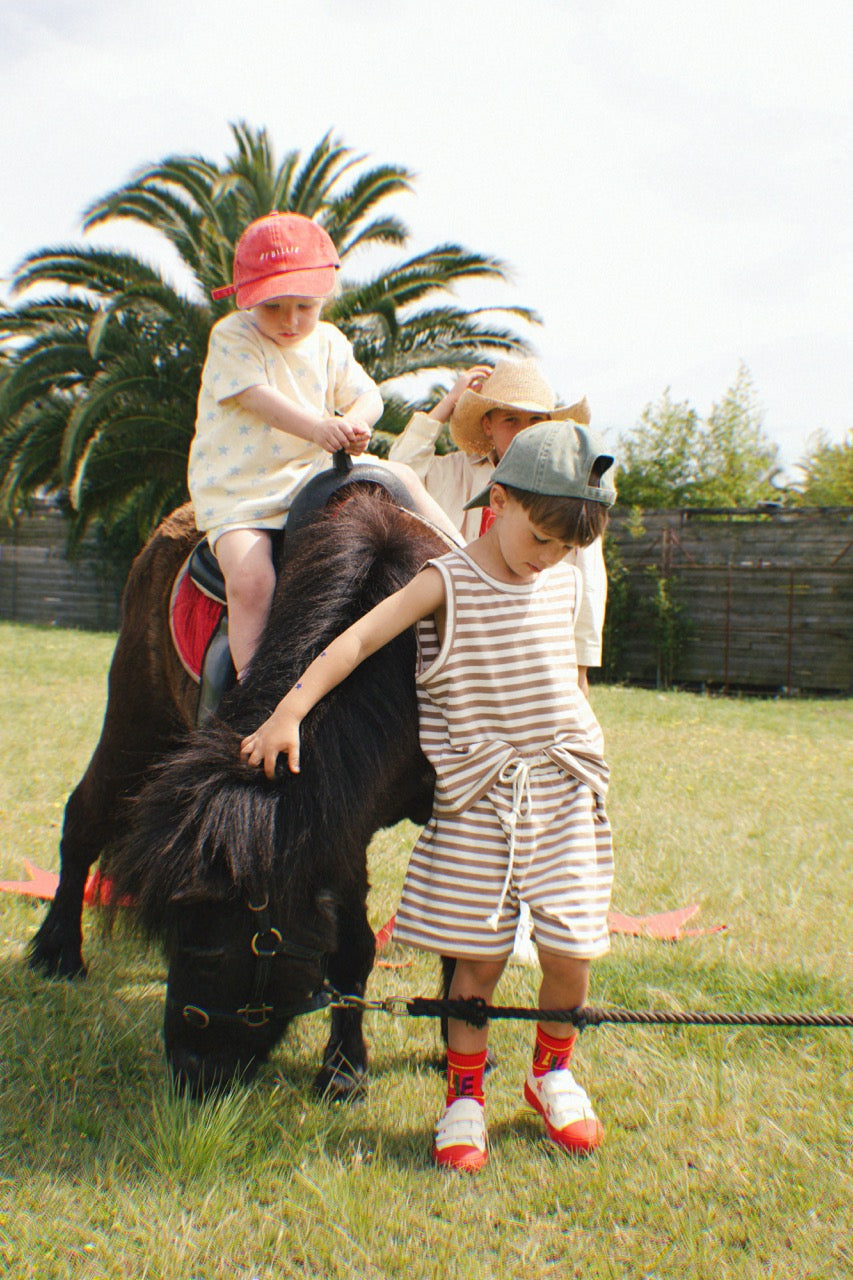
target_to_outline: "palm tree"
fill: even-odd
[[[328,133],[305,160],[294,150],[277,165],[266,130],[232,125],[236,149],[223,167],[202,157],[175,155],[145,169],[86,210],[84,230],[126,217],[155,229],[170,242],[187,268],[188,288],[182,291],[133,254],[76,246],[39,250],[23,261],[12,282],[20,304],[0,315],[0,337],[7,348],[8,370],[0,386],[0,514],[10,518],[40,489],[57,491],[68,504],[73,543],[93,520],[109,528],[132,525],[134,543],[140,543],[164,514],[186,498],[186,459],[194,427],[195,403],[210,326],[231,304],[210,302],[210,290],[231,278],[233,247],[245,225],[271,210],[288,210],[315,218],[329,232],[345,265],[357,249],[378,245],[401,249],[409,239],[408,227],[378,207],[389,197],[411,190],[412,174],[397,165],[364,166],[365,160]],[[505,278],[505,264],[452,243],[400,261],[362,281],[344,276],[341,292],[326,313],[352,340],[357,357],[387,393],[389,411],[378,427],[393,431],[412,408],[389,384],[406,375],[439,368],[463,369],[484,354],[527,350],[526,341],[484,309],[467,310],[447,301],[451,287],[465,278]],[[501,308],[530,323],[538,318],[524,307]]]
[[[8,518],[38,490],[56,491],[71,514],[70,533],[73,546],[94,518],[110,525],[130,520],[137,533],[130,541],[138,545],[163,515],[186,499],[185,467],[195,409],[199,371],[204,357],[209,326],[197,307],[164,283],[155,271],[133,257],[83,248],[32,256],[20,271],[18,280],[36,279],[49,256],[49,277],[66,285],[66,294],[30,302],[0,318],[2,329],[17,342],[0,396],[0,509]]]

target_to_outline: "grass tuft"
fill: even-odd
[[[250,1141],[250,1133],[245,1124],[250,1107],[250,1098],[246,1091],[235,1089],[222,1096],[198,1102],[165,1085],[147,1104],[144,1109],[132,1111],[123,1122],[123,1137],[141,1171],[148,1176],[179,1183],[206,1177],[213,1168],[224,1169],[232,1162],[239,1164],[246,1156]]]

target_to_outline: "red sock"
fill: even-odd
[[[541,1024],[537,1024],[533,1060],[533,1075],[538,1078],[552,1070],[566,1068],[570,1062],[576,1037],[576,1031],[563,1039],[557,1039],[544,1031]]]
[[[470,1098],[484,1105],[483,1079],[486,1060],[486,1048],[480,1052],[469,1054],[461,1054],[448,1049],[447,1056],[447,1075],[448,1085],[446,1102],[448,1106],[460,1098]]]

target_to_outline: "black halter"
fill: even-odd
[[[257,1030],[272,1022],[283,1022],[293,1017],[327,1007],[335,996],[324,977],[316,992],[302,1000],[281,1004],[269,1004],[266,999],[274,960],[281,956],[314,962],[325,962],[327,953],[318,948],[307,947],[286,938],[271,924],[268,895],[258,907],[247,901],[248,910],[256,914],[258,927],[251,939],[250,946],[256,960],[251,996],[246,1004],[232,1011],[186,1004],[167,994],[166,1007],[179,1008],[184,1021],[200,1031],[213,1024],[238,1024],[250,1030]],[[177,951],[188,955],[197,954],[198,948],[182,946]]]

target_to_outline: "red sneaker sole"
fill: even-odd
[[[434,1162],[438,1167],[451,1168],[466,1172],[476,1172],[486,1164],[488,1157],[487,1152],[483,1152],[478,1149],[465,1146],[445,1147],[440,1153],[437,1149],[433,1149],[432,1157]]]
[[[598,1119],[592,1120],[580,1120],[564,1127],[560,1130],[554,1128],[547,1119],[537,1096],[525,1082],[524,1093],[525,1100],[543,1119],[548,1137],[554,1144],[571,1153],[584,1156],[589,1155],[600,1146],[604,1135],[603,1127]]]

